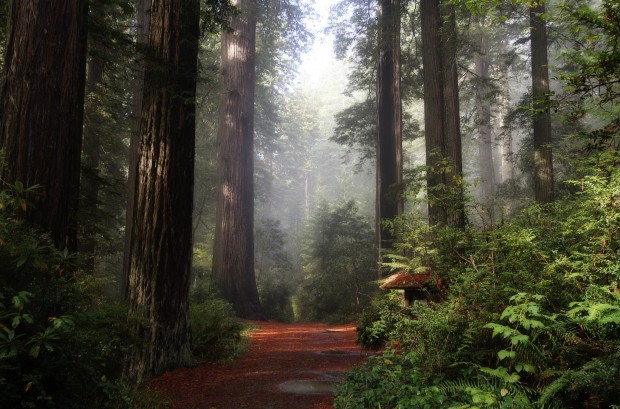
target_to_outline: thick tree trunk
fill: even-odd
[[[121,294],[123,299],[128,298],[129,284],[129,274],[131,263],[133,221],[135,216],[136,182],[138,162],[138,152],[140,137],[140,118],[142,106],[144,87],[144,76],[145,64],[143,52],[147,42],[150,23],[151,4],[152,0],[135,0],[137,15],[137,57],[134,68],[133,101],[133,117],[130,138],[128,170],[128,191],[126,211],[125,245],[123,261],[123,267],[121,283]]]
[[[41,185],[39,193],[28,198],[34,205],[21,215],[50,233],[57,247],[75,250],[77,246],[77,205],[78,201],[85,76],[87,0],[58,0],[54,1],[14,0],[11,6],[9,31],[6,52],[5,74],[0,101],[0,144],[8,166],[2,167],[0,177],[4,183],[12,184],[18,181],[26,186]]]
[[[546,26],[542,16],[545,12],[545,6],[543,2],[538,2],[530,10],[531,55],[532,73],[533,134],[534,142],[534,183],[535,201],[542,203],[548,203],[554,200],[554,180],[553,176],[552,143],[550,111],[548,59]]]
[[[192,252],[192,219],[195,139],[195,110],[199,21],[199,0],[176,2],[154,0],[152,6],[148,43],[149,51],[155,57],[146,64],[136,187],[136,207],[132,224],[129,284],[130,324],[141,340],[129,355],[125,377],[136,384],[142,383],[150,377],[175,367],[191,364],[188,298]]]
[[[239,0],[233,3],[241,10],[241,15],[233,17],[230,30],[224,31],[222,35],[221,54],[222,65],[220,111],[218,130],[218,195],[216,209],[216,225],[213,255],[213,270],[214,278],[224,298],[231,302],[236,312],[240,317],[252,319],[264,318],[258,295],[254,267],[254,209],[253,158],[255,71],[255,46],[256,20],[252,8],[255,3],[250,0]]]
[[[438,1],[433,0],[421,0],[420,5],[423,69],[424,113],[424,124],[426,152],[427,178],[427,186],[429,201],[428,210],[430,224],[446,223],[446,218],[444,210],[438,200],[441,196],[439,191],[445,183],[444,176],[441,170],[441,164],[443,160],[444,144],[443,97],[441,70],[442,68],[440,55],[438,51],[441,44],[441,18]]]
[[[376,194],[376,241],[378,249],[378,261],[382,261],[381,250],[391,248],[394,238],[391,229],[384,227],[382,221],[391,220],[403,213],[403,203],[400,197],[400,184],[402,180],[402,110],[400,84],[400,0],[380,0],[379,30],[379,59],[377,89],[377,125],[378,133],[377,137]]]
[[[456,50],[456,27],[453,7],[440,5],[439,1],[427,0],[420,0],[420,10],[422,22],[421,28],[423,47],[424,87],[424,106],[427,177],[427,186],[429,205],[429,223],[461,227],[465,219],[463,203],[462,164],[460,120]]]

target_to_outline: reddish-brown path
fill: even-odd
[[[362,360],[359,347],[355,345],[355,325],[330,326],[316,323],[290,324],[259,322],[259,329],[253,332],[249,351],[242,357],[229,364],[206,363],[193,368],[185,368],[169,372],[153,380],[149,385],[154,389],[161,392],[172,400],[174,409],[327,409],[332,407],[333,397],[329,394],[301,394],[282,391],[281,386],[284,382],[300,380],[335,381],[343,373]]]

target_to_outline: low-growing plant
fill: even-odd
[[[609,408],[620,405],[620,375],[618,361],[620,346],[620,250],[619,241],[620,227],[620,170],[586,178],[573,184],[579,187],[579,193],[548,206],[533,205],[525,208],[513,219],[491,229],[481,230],[472,225],[459,234],[450,229],[440,233],[418,223],[404,223],[400,226],[422,230],[401,233],[403,256],[394,259],[394,266],[414,273],[420,271],[439,275],[446,284],[442,303],[414,304],[407,308],[384,299],[376,301],[360,318],[357,340],[368,349],[388,348],[355,371],[338,390],[336,400],[339,408],[381,407],[386,408],[428,407],[459,408]]]
[[[208,284],[199,287],[193,291],[190,300],[190,317],[192,329],[192,351],[196,358],[203,360],[226,360],[239,356],[246,346],[242,334],[245,327],[243,323],[237,318],[231,305],[216,296],[216,291]]]
[[[60,251],[53,246],[49,237],[15,216],[30,204],[21,198],[26,189],[19,185],[11,188],[11,192],[2,191],[0,197],[0,300],[0,408],[128,408],[132,406],[131,390],[119,381],[124,349],[132,340],[126,332],[126,309],[122,306],[93,298],[82,283],[89,279],[82,276],[76,264],[77,256],[65,250]]]

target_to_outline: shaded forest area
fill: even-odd
[[[0,120],[0,407],[124,408],[163,407],[165,399],[139,386],[168,370],[208,360],[234,359],[242,350],[249,320],[358,322],[358,343],[377,352],[351,373],[334,395],[337,408],[620,408],[620,168],[620,5],[616,1],[384,0],[174,0],[0,0],[2,74]],[[403,293],[380,291],[379,285],[396,272],[417,285]]]

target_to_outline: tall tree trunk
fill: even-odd
[[[195,143],[195,113],[199,19],[199,0],[174,1],[154,0],[152,4],[148,43],[149,52],[154,58],[146,63],[140,131],[135,209],[132,225],[129,282],[129,314],[131,327],[135,330],[140,341],[129,353],[125,377],[137,385],[151,377],[174,367],[191,364],[189,316],[188,305],[192,251],[192,216]]]
[[[455,6],[448,4],[445,0],[440,2],[440,11],[443,23],[441,33],[441,51],[444,108],[444,157],[448,159],[449,167],[446,171],[445,180],[448,190],[449,200],[445,210],[447,217],[447,225],[454,227],[463,227],[465,222],[462,158],[462,146],[461,137],[458,74],[457,55],[457,34],[455,10]]]
[[[477,117],[479,163],[480,191],[480,201],[483,206],[483,211],[486,216],[483,221],[485,223],[493,223],[493,195],[495,184],[495,172],[493,156],[493,146],[491,132],[491,99],[489,81],[489,70],[490,66],[488,52],[489,52],[488,39],[483,31],[484,29],[482,22],[478,22],[480,25],[478,35],[478,43],[479,51],[474,55],[475,71],[477,78],[476,95]]]
[[[400,0],[380,0],[379,31],[379,59],[377,89],[377,126],[378,130],[376,148],[377,159],[376,172],[376,240],[378,251],[378,261],[382,261],[381,250],[391,248],[394,238],[391,229],[383,227],[383,221],[392,220],[403,213],[403,204],[399,191],[402,178],[402,111],[400,83]],[[379,269],[379,278],[381,274]]]
[[[440,5],[440,2],[431,0],[420,0],[422,42],[423,46],[425,139],[426,144],[427,188],[429,200],[429,223],[461,227],[465,219],[463,203],[462,162],[456,53],[456,24],[453,6]]]
[[[442,67],[440,55],[438,51],[441,44],[441,18],[438,1],[432,0],[420,0],[423,69],[424,115],[424,125],[426,152],[427,178],[427,186],[429,201],[428,207],[430,224],[445,223],[446,217],[439,200],[441,186],[445,184],[444,176],[441,170],[444,148],[443,96],[441,72]]]
[[[530,9],[531,56],[532,72],[532,92],[533,120],[534,155],[534,184],[535,200],[540,203],[548,203],[554,200],[554,183],[553,172],[551,122],[550,115],[549,80],[547,40],[546,26],[542,16],[545,12],[545,6],[543,1],[539,1]]]
[[[501,90],[500,94],[498,124],[501,129],[499,134],[500,140],[500,179],[501,183],[505,183],[514,178],[514,157],[513,146],[512,127],[509,122],[508,118],[510,107],[510,93],[508,67],[502,65],[500,73],[500,84]],[[503,55],[506,45],[505,40],[501,44]]]
[[[0,144],[8,165],[1,168],[0,179],[9,185],[19,181],[26,186],[41,185],[39,193],[28,198],[34,204],[20,216],[49,232],[56,246],[75,250],[77,246],[77,205],[78,201],[85,76],[87,0],[59,0],[55,1],[15,0],[11,3],[9,31],[6,52],[5,73],[0,100]]]
[[[237,0],[234,4],[241,10],[241,14],[232,18],[231,29],[222,33],[221,56],[222,65],[220,111],[218,129],[218,195],[216,207],[216,224],[213,257],[213,270],[214,278],[224,298],[230,301],[240,318],[259,319],[264,317],[258,295],[254,267],[254,210],[253,159],[255,72],[255,48],[256,20],[253,8],[254,2],[250,0]]]
[[[137,15],[137,58],[134,65],[133,104],[133,118],[130,136],[128,173],[128,190],[126,214],[125,243],[121,284],[121,294],[123,299],[128,298],[129,284],[129,273],[131,264],[132,240],[133,221],[135,217],[136,205],[135,201],[136,197],[136,183],[138,160],[138,150],[140,138],[140,121],[144,88],[144,72],[145,68],[144,51],[148,38],[151,16],[151,4],[152,0],[135,0]]]

